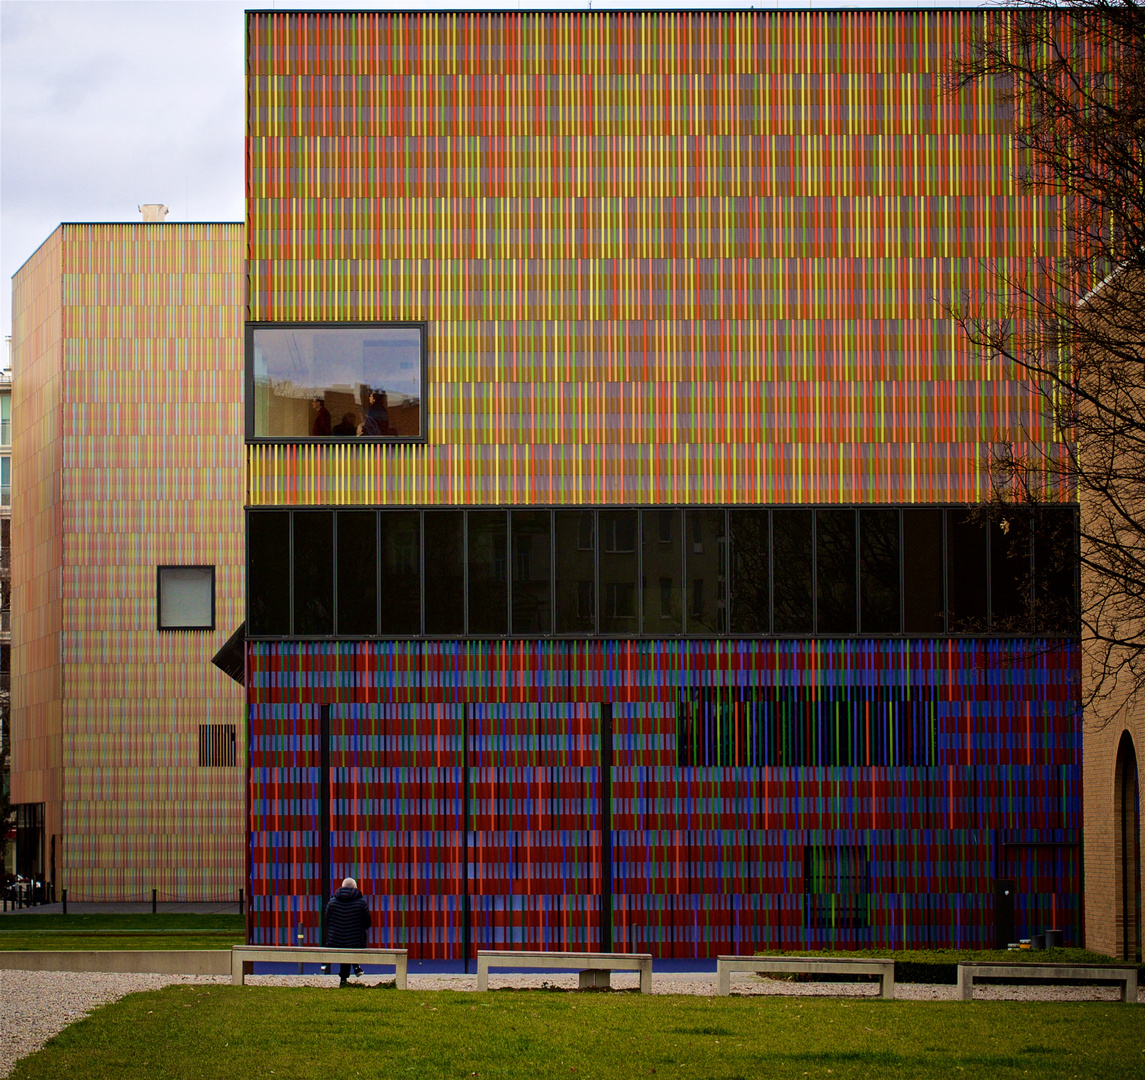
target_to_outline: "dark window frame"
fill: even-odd
[[[211,632],[215,630],[216,622],[216,564],[159,564],[156,569],[156,629],[163,633],[186,632]],[[164,570],[204,570],[210,573],[210,601],[211,619],[208,625],[183,625],[169,626],[164,624],[162,618],[162,586]]]
[[[353,321],[305,320],[264,320],[246,322],[244,326],[244,388],[245,394],[244,417],[245,442],[249,445],[406,445],[428,443],[429,413],[428,356],[429,320],[357,320]],[[420,387],[421,434],[415,437],[398,435],[368,436],[363,435],[315,437],[260,436],[255,434],[255,405],[253,364],[255,331],[262,329],[288,329],[292,328],[315,330],[326,328],[342,330],[357,329],[418,329],[421,341],[419,371]]]

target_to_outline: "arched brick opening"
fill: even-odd
[[[1127,731],[1122,734],[1117,753],[1114,782],[1116,903],[1117,907],[1116,921],[1122,959],[1140,961],[1142,956],[1141,937],[1142,894],[1141,886],[1140,815],[1140,788],[1136,754],[1131,735]]]

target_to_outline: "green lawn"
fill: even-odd
[[[530,1078],[577,1080],[658,1076],[703,1080],[822,1077],[843,1080],[878,1077],[1089,1078],[1127,1077],[1145,1072],[1145,1012],[1121,1004],[892,1002],[806,998],[754,998],[645,997],[628,993],[496,992],[484,995],[450,992],[406,992],[360,987],[337,989],[182,986],[130,996],[75,1024],[15,1068],[13,1078],[174,1078],[293,1077]]]
[[[183,913],[79,914],[64,915],[54,914],[38,914],[0,915],[0,933],[39,931],[87,931],[104,930],[150,932],[165,930],[226,930],[238,933],[245,932],[245,917],[237,914],[205,914]]]
[[[244,917],[238,915],[170,914],[111,914],[71,915],[47,914],[0,917],[0,950],[101,950],[228,949],[245,941]]]

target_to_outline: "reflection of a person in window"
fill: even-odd
[[[331,435],[331,419],[330,414],[325,405],[323,397],[316,397],[312,401],[312,407],[316,413],[311,432],[312,437],[327,437]]]
[[[343,415],[341,422],[333,427],[332,432],[333,436],[352,436],[357,433],[358,427],[355,414],[351,412],[348,412]]]
[[[369,414],[374,420],[381,435],[387,435],[391,434],[388,417],[388,403],[387,396],[384,391],[374,390],[370,395]]]

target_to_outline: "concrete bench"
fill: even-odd
[[[518,968],[566,970],[579,970],[579,989],[610,988],[610,971],[638,971],[640,976],[640,993],[651,994],[652,960],[651,954],[635,954],[568,952],[478,950],[477,991],[488,991],[488,976],[491,968]]]
[[[245,985],[245,963],[266,962],[312,963],[330,965],[346,964],[394,966],[397,988],[403,990],[407,988],[407,950],[388,948],[342,948],[244,945],[232,947],[231,956],[231,969],[232,985]]]
[[[1098,965],[1062,965],[1027,963],[959,963],[957,970],[957,997],[961,1000],[972,1000],[975,979],[986,978],[1000,982],[1015,980],[1035,980],[1041,982],[1066,984],[1089,981],[1120,985],[1121,1002],[1135,1003],[1137,999],[1137,972],[1135,968]]]
[[[826,974],[833,975],[876,975],[880,978],[881,997],[888,1000],[894,999],[894,959],[862,958],[833,958],[778,956],[719,956],[717,960],[718,992],[719,996],[729,996],[731,971]]]

